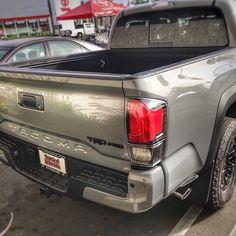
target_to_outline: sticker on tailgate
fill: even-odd
[[[66,168],[65,161],[65,157],[55,154],[51,152],[39,149],[39,152],[40,162],[42,166],[55,172],[60,173],[64,175],[66,175]]]

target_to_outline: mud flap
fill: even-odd
[[[208,201],[210,188],[211,184],[213,168],[214,165],[212,163],[208,168],[199,173],[199,178],[197,179],[193,182],[186,186],[179,189],[178,190],[178,191],[183,192],[190,188],[192,189],[192,191],[188,198],[186,200],[194,203],[198,205],[204,206],[206,205]]]

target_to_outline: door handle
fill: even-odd
[[[28,94],[29,93],[18,92],[18,104],[21,108],[22,107],[34,110],[44,111],[44,99],[42,95]]]

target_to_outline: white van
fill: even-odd
[[[86,39],[91,37],[95,37],[95,25],[91,23],[85,23],[76,25],[75,26],[74,21],[65,21],[61,23],[60,35],[64,37],[70,36],[72,37],[76,37],[80,39]]]
[[[82,24],[76,25],[74,30],[73,28],[71,31],[71,37],[76,37],[82,39],[83,37],[83,39],[91,37],[95,37],[95,25],[91,23],[84,23]]]

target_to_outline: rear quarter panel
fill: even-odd
[[[236,83],[236,49],[227,49],[220,52],[211,54],[207,56],[185,62],[181,64],[176,64],[172,69],[168,68],[160,70],[155,70],[138,74],[133,78],[124,80],[124,92],[127,97],[140,97],[161,99],[166,101],[168,105],[167,124],[167,140],[165,154],[165,159],[183,147],[189,144],[193,145],[197,153],[202,166],[206,161],[213,133],[218,107],[222,94]]]

